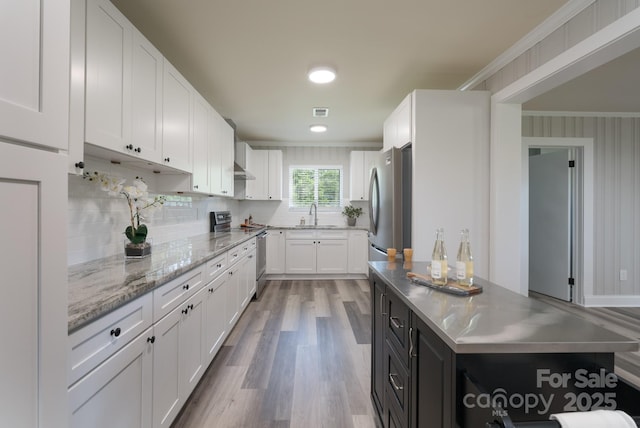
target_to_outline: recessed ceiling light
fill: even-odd
[[[322,125],[318,124],[316,125],[311,125],[310,127],[310,131],[315,133],[319,133],[326,132],[328,128],[327,127],[326,125]]]
[[[310,70],[308,74],[309,80],[315,83],[319,84],[323,84],[332,82],[335,78],[336,74],[335,70],[329,67],[315,67]]]

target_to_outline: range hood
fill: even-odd
[[[224,118],[234,130],[234,180],[254,180],[257,178],[247,170],[247,158],[252,148],[245,142],[239,141],[236,131],[236,125],[232,119]]]
[[[256,178],[254,175],[247,171],[240,165],[236,162],[234,162],[234,179],[239,180],[255,180]]]

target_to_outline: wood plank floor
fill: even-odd
[[[205,374],[171,428],[231,427],[258,428],[304,427],[361,428],[376,426],[373,407],[370,398],[370,366],[371,320],[369,283],[365,280],[334,280],[300,281],[268,281],[260,300],[252,301]]]
[[[598,308],[587,308],[532,292],[531,296],[561,309],[569,312],[615,332],[633,339],[640,340],[640,308],[635,307],[623,308],[604,307]],[[623,352],[615,353],[615,371],[617,375],[634,384],[640,388],[640,351],[634,352]]]

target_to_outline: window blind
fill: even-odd
[[[299,208],[308,208],[311,204],[315,202],[319,209],[323,209],[327,211],[339,210],[341,208],[342,190],[342,166],[325,166],[321,167],[307,166],[290,166],[289,171],[289,186],[290,192],[289,207],[294,209]]]

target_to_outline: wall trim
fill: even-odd
[[[382,141],[362,142],[354,142],[338,141],[334,142],[320,141],[298,142],[286,141],[276,141],[246,140],[245,142],[252,147],[304,147],[347,148],[358,150],[367,149],[382,150]]]
[[[640,118],[640,112],[592,112],[570,111],[523,111],[522,113],[523,117],[596,117],[619,118]]]
[[[497,57],[486,66],[459,87],[458,90],[470,90],[490,77],[548,36],[596,1],[594,0],[570,0],[553,14],[513,45]]]
[[[585,302],[584,306],[589,307],[636,307],[640,306],[640,296],[636,295],[617,295],[613,296],[595,295],[586,295],[585,298]]]

